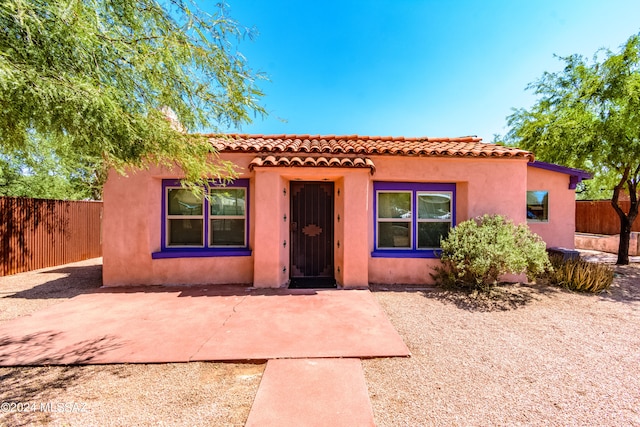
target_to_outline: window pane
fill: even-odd
[[[169,245],[186,246],[203,246],[203,221],[200,219],[169,219],[168,224]]]
[[[203,211],[203,200],[196,197],[190,191],[183,189],[168,189],[168,215],[202,215]]]
[[[378,192],[378,218],[411,218],[411,192]]]
[[[443,193],[436,193],[428,194],[420,193],[417,198],[418,202],[418,218],[423,219],[451,219],[451,194]]]
[[[406,222],[378,222],[378,248],[410,248],[410,223]]]
[[[450,228],[450,222],[422,222],[418,224],[418,248],[422,249],[431,248],[439,248],[441,239],[442,238],[447,236]]]
[[[548,191],[527,191],[527,219],[533,221],[548,221]]]
[[[216,219],[211,221],[211,226],[210,237],[212,246],[245,246],[245,219]]]
[[[227,188],[223,189],[211,189],[211,215],[219,216],[220,215],[239,215],[244,216],[245,212],[245,193],[244,189],[238,189]]]

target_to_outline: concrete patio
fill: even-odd
[[[409,356],[407,347],[368,290],[260,290],[229,286],[169,287],[103,288],[0,325],[0,366],[185,362],[210,361],[268,360],[268,364],[246,425],[275,426],[319,425],[350,426],[356,420],[359,425],[375,425],[361,363],[358,358]]]
[[[0,325],[0,366],[29,365],[139,363],[242,360],[263,360],[283,358],[374,357],[409,356],[408,349],[368,290],[279,290],[259,291],[246,288],[213,286],[175,288],[161,287],[109,289],[103,288],[94,293],[79,295],[70,300]]]

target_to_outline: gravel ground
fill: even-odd
[[[421,291],[379,291],[374,293],[412,352],[412,358],[363,360],[363,364],[377,426],[416,426],[427,425],[448,426],[525,425],[566,426],[623,426],[640,425],[640,288],[640,264],[616,268],[617,276],[610,292],[597,295],[571,293],[557,288],[518,285],[501,288],[492,298],[470,296],[441,290]],[[585,252],[585,258],[615,261],[613,256]]]
[[[372,359],[363,362],[377,426],[478,425],[640,425],[640,294],[640,258],[634,258],[635,265],[617,268],[617,276],[610,292],[595,296],[571,293],[557,288],[521,285],[502,287],[490,298],[436,290],[396,289],[373,292],[412,352],[412,358]],[[109,426],[221,426],[244,425],[265,366],[261,364],[188,363],[180,364],[0,368],[0,402],[28,402],[30,412],[0,412],[0,425]],[[0,324],[100,287],[100,259],[0,278]],[[615,262],[614,256],[584,252],[582,256],[605,262]]]
[[[16,318],[64,301],[78,295],[91,292],[101,287],[101,272],[102,258],[97,258],[79,262],[7,276],[0,277],[0,323]]]
[[[0,408],[0,426],[27,426],[38,425],[61,426],[242,426],[248,417],[265,365],[259,364],[204,363],[192,363],[30,367],[0,368],[0,403],[15,403],[7,412],[6,407]],[[80,294],[91,292],[101,286],[101,258],[82,262],[0,278],[0,323],[28,314]]]

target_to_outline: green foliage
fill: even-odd
[[[508,119],[510,130],[506,137],[506,142],[535,152],[538,159],[546,161],[589,170],[595,174],[595,180],[586,183],[580,190],[585,193],[581,198],[597,199],[603,196],[609,196],[621,222],[621,234],[618,264],[628,264],[628,239],[632,224],[638,213],[638,184],[640,180],[640,35],[632,35],[617,53],[606,50],[599,51],[591,62],[578,55],[560,58],[565,64],[563,71],[552,73],[546,72],[540,79],[528,86],[539,98],[531,108],[516,110]],[[617,203],[621,192],[627,192],[632,204],[628,212],[623,211]]]
[[[532,233],[525,224],[516,225],[511,221],[499,215],[486,215],[457,224],[441,242],[442,253],[441,257],[442,267],[438,267],[433,278],[441,285],[449,287],[453,286],[485,289],[497,284],[500,276],[507,273],[516,274],[526,273],[529,278],[539,275],[550,266],[545,244],[540,237]]]
[[[111,166],[122,172],[128,167],[143,167],[150,160],[163,165],[177,165],[184,170],[188,181],[198,185],[207,177],[233,177],[233,165],[217,161],[206,138],[193,132],[250,122],[252,112],[264,113],[257,101],[262,95],[256,84],[257,75],[251,71],[234,43],[249,33],[227,17],[224,7],[213,17],[182,0],[3,0],[0,4],[0,146],[5,154],[24,152],[44,140],[65,142],[63,147],[54,146],[55,157],[74,160],[81,170],[88,162],[100,168],[99,175]],[[165,113],[170,109],[181,126],[167,120]]]
[[[610,200],[613,195],[613,189],[617,183],[615,177],[610,174],[601,174],[594,174],[593,178],[588,180],[583,181],[576,187],[576,200]]]
[[[609,288],[613,282],[614,276],[614,270],[609,266],[605,264],[587,262],[578,258],[569,260],[564,260],[562,256],[555,255],[550,258],[553,268],[548,275],[550,283],[559,286],[576,291],[598,293]]]
[[[68,152],[68,146],[62,141],[51,141],[44,139],[37,139],[37,144],[35,135],[30,141],[27,148],[3,153],[0,146],[0,196],[9,196],[54,199],[99,199],[102,177],[98,175],[101,168],[96,163]]]

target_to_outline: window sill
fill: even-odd
[[[371,253],[371,257],[376,258],[440,258],[439,254],[440,250],[436,250],[375,250]]]
[[[251,256],[253,250],[242,248],[216,249],[187,249],[166,249],[162,251],[152,253],[151,255],[152,259],[183,258],[219,257]]]

